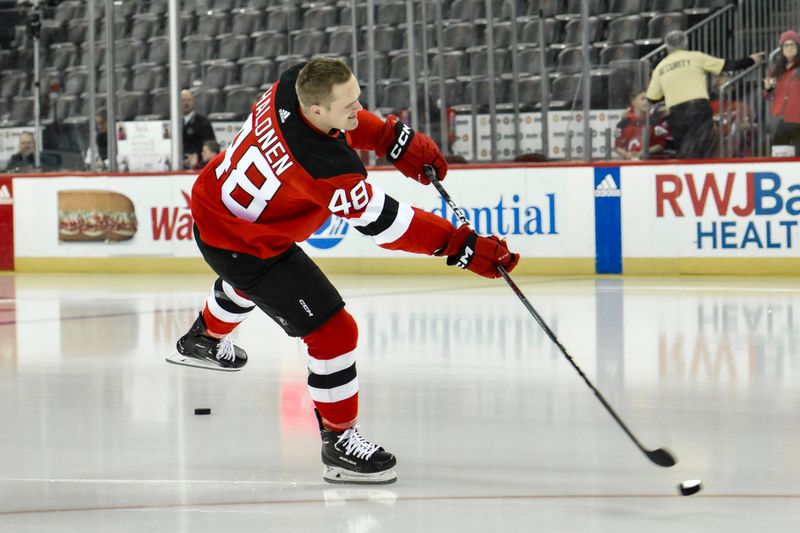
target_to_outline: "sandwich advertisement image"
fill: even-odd
[[[123,194],[111,191],[87,189],[83,190],[58,191],[58,242],[110,242],[130,240],[136,233],[138,225],[133,202]]]
[[[15,207],[14,212],[15,256],[19,258],[74,258],[79,259],[125,257],[200,257],[193,239],[184,237],[191,234],[192,225],[188,200],[194,180],[192,175],[155,176],[151,175],[129,175],[131,176],[97,177],[65,176],[42,178],[14,178]]]

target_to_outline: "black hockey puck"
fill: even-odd
[[[702,484],[701,480],[697,479],[693,479],[691,480],[686,480],[680,483],[680,485],[678,486],[680,494],[684,496],[688,496],[698,493],[702,488]]]
[[[197,415],[210,415],[211,413],[211,409],[209,408],[198,408],[194,409],[194,414]]]

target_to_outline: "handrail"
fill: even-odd
[[[742,126],[748,126],[751,118],[758,120],[764,117],[763,110],[764,100],[761,96],[761,87],[760,83],[763,64],[755,64],[743,70],[726,82],[720,87],[719,94],[718,152],[720,157],[731,157],[740,156],[741,145],[734,146],[734,139],[740,139]],[[765,138],[763,125],[755,130],[755,139],[752,139],[754,155],[765,155]],[[752,82],[755,82],[755,89],[756,95],[753,94]],[[751,87],[745,86],[750,81]],[[735,109],[733,102],[738,102]]]

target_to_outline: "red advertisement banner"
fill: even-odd
[[[13,197],[12,178],[9,176],[0,176],[0,270],[14,270],[14,242]]]

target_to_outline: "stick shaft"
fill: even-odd
[[[504,267],[498,265],[497,269],[506,282],[535,320],[561,352],[591,390],[606,410],[640,450],[651,459],[651,452],[644,447],[615,411],[596,387],[591,382],[550,328],[509,275]],[[470,226],[469,221],[444,188],[433,169],[426,168],[426,175],[439,193],[456,215],[460,222],[465,225]]]

